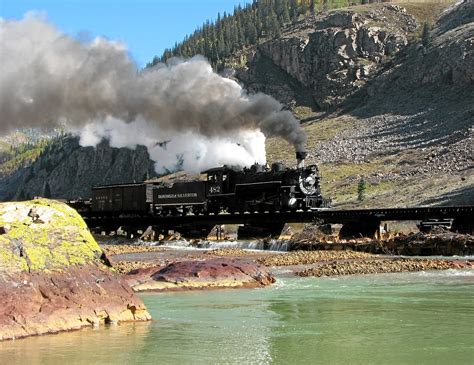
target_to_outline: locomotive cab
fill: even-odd
[[[227,166],[213,168],[202,172],[207,175],[206,186],[206,194],[208,198],[207,212],[217,214],[222,210],[229,211],[234,211],[228,208],[234,205],[233,183],[233,179],[232,177],[235,171]]]

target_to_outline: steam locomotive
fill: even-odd
[[[90,209],[90,215],[152,215],[159,216],[197,214],[241,213],[289,211],[316,209],[327,204],[320,191],[320,178],[318,169],[316,165],[304,166],[305,152],[297,152],[298,168],[286,168],[280,163],[275,163],[269,168],[257,164],[242,170],[226,166],[210,169],[203,172],[207,178],[203,181],[186,181],[170,184],[154,182],[100,186],[92,188],[92,197]]]

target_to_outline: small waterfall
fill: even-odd
[[[236,248],[250,250],[259,250],[282,251],[287,251],[288,247],[288,243],[286,241],[272,240],[268,241],[258,240],[225,241],[210,241],[206,240],[195,242],[183,240],[177,241],[153,242],[146,242],[147,245],[159,246],[182,249],[201,249],[206,250],[213,249]]]
[[[289,246],[289,242],[288,241],[278,240],[271,240],[269,250],[274,251],[288,251]]]

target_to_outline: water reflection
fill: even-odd
[[[145,340],[149,335],[152,323],[126,323],[118,325],[108,325],[96,328],[89,328],[55,335],[39,336],[4,342],[0,342],[0,364],[43,364],[54,365],[119,363],[124,364],[129,363],[141,353],[145,351]]]

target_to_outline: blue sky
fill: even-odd
[[[47,19],[62,31],[75,37],[88,37],[103,36],[109,39],[118,40],[126,44],[133,58],[141,68],[156,55],[161,55],[164,49],[173,46],[176,41],[181,41],[186,34],[190,34],[207,19],[214,20],[219,12],[232,12],[235,5],[251,2],[244,0],[129,0],[0,0],[0,17],[7,19],[21,19],[27,11],[37,11],[46,13]]]

